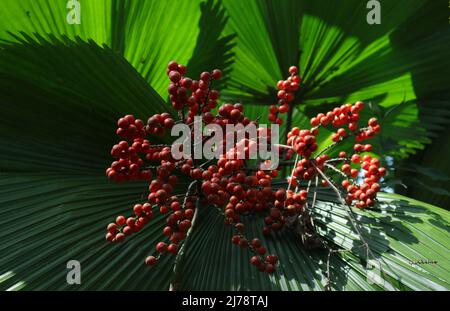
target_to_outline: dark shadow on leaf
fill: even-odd
[[[234,41],[236,34],[225,35],[223,34],[228,18],[220,2],[210,0],[200,3],[201,17],[198,26],[200,30],[193,54],[187,65],[190,76],[194,79],[199,76],[201,72],[217,68],[222,70],[223,74],[223,78],[214,87],[223,88],[227,83],[231,69],[234,54],[232,49],[235,45]]]

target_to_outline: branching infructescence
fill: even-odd
[[[251,120],[245,116],[243,105],[226,103],[217,108],[219,93],[213,86],[213,82],[221,78],[220,69],[201,73],[199,81],[186,77],[186,67],[173,61],[168,64],[167,74],[170,80],[168,90],[173,108],[179,112],[179,121],[167,112],[149,117],[147,124],[131,115],[119,119],[117,133],[124,140],[113,146],[111,154],[116,159],[106,171],[107,176],[112,180],[119,182],[130,180],[145,180],[149,182],[148,201],[133,207],[134,216],[118,216],[115,222],[108,225],[106,239],[112,242],[121,242],[128,236],[141,230],[155,212],[167,215],[164,231],[165,240],[157,243],[155,253],[144,260],[147,265],[154,266],[162,254],[177,254],[179,245],[186,238],[198,201],[220,209],[226,225],[234,227],[235,232],[231,242],[252,252],[251,263],[263,272],[272,273],[277,269],[278,257],[273,254],[266,255],[267,251],[259,239],[246,236],[242,218],[248,215],[260,214],[264,216],[263,234],[268,235],[283,228],[286,224],[295,229],[293,222],[301,218],[303,222],[313,217],[311,211],[316,203],[316,192],[318,187],[332,187],[346,204],[362,209],[375,204],[377,193],[380,189],[379,181],[386,172],[378,159],[362,153],[371,151],[372,145],[361,143],[380,132],[380,125],[373,117],[363,129],[358,124],[360,111],[364,108],[364,103],[346,104],[311,119],[311,129],[302,129],[295,127],[289,130],[286,145],[271,144],[269,131],[262,127],[258,120]],[[145,138],[149,135],[161,135],[181,122],[193,129],[195,116],[201,116],[203,125],[214,124],[225,130],[227,124],[256,125],[258,135],[257,139],[248,137],[234,143],[226,150],[227,134],[221,142],[224,148],[219,158],[207,161],[186,157],[175,161],[170,145],[152,144]],[[289,78],[278,82],[278,105],[269,107],[269,121],[276,124],[283,123],[279,115],[290,110],[301,80],[296,66],[289,68]],[[252,147],[259,147],[262,138],[266,139],[271,147],[276,149],[281,158],[277,167],[271,170],[263,170],[254,165],[250,167],[247,160]],[[323,127],[336,128],[332,138],[333,143],[319,151],[316,136]],[[341,150],[336,158],[331,158],[329,154],[337,148],[341,142],[353,136],[356,141],[351,154]],[[193,180],[185,194],[172,194],[182,174]],[[292,171],[286,181],[280,181],[279,169],[283,167],[291,167]],[[306,202],[309,196],[313,196],[313,202],[309,207]],[[201,136],[202,144],[212,138],[208,136]],[[241,136],[232,132],[233,140]],[[308,225],[308,234],[311,235],[312,225]],[[315,187],[310,187],[311,181],[315,181]]]

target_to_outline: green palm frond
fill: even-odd
[[[261,238],[270,250],[280,256],[280,267],[274,275],[259,274],[249,263],[249,254],[230,243],[232,231],[223,224],[223,217],[217,209],[206,205],[199,206],[197,218],[181,254],[176,258],[167,256],[152,270],[142,262],[161,238],[164,216],[157,214],[139,234],[120,245],[110,245],[104,240],[105,226],[118,214],[127,212],[133,203],[146,201],[147,185],[143,183],[113,184],[107,181],[104,172],[110,161],[110,148],[116,141],[114,131],[118,117],[130,113],[144,119],[153,114],[168,110],[165,69],[171,59],[187,64],[192,75],[216,67],[224,70],[223,100],[243,101],[250,116],[267,115],[266,106],[275,100],[275,85],[289,65],[300,65],[305,87],[298,95],[299,105],[292,115],[296,126],[308,126],[308,116],[338,102],[365,100],[383,117],[386,138],[377,146],[398,157],[404,157],[423,147],[447,125],[448,106],[444,72],[435,73],[439,67],[449,67],[442,46],[449,33],[445,31],[438,37],[435,21],[420,22],[426,32],[406,33],[402,25],[413,24],[413,17],[421,16],[423,7],[434,13],[437,6],[424,0],[390,2],[385,4],[385,23],[369,31],[365,18],[366,6],[360,1],[350,0],[344,5],[322,0],[318,1],[189,1],[99,0],[82,2],[82,22],[79,26],[66,24],[66,2],[4,0],[0,23],[0,173],[0,223],[3,233],[0,238],[0,290],[37,289],[170,289],[295,290],[324,290],[328,279],[333,290],[449,290],[450,268],[448,249],[450,212],[398,195],[381,195],[379,204],[371,210],[353,212],[381,269],[382,284],[372,283],[367,276],[367,255],[345,209],[331,192],[320,192],[313,210],[317,234],[323,242],[339,252],[328,254],[327,249],[306,249],[297,235],[286,229],[269,238],[261,236],[261,218],[249,217],[246,223],[251,236]],[[70,287],[66,282],[66,262],[73,259],[81,261],[82,285]],[[414,264],[418,260],[437,261],[426,265]],[[180,181],[178,192],[185,191],[186,183]],[[151,142],[169,141],[164,136]],[[324,143],[330,138],[325,135],[320,139]]]
[[[325,241],[341,251],[330,255],[330,280],[332,288],[338,290],[390,290],[394,289],[411,290],[444,290],[450,288],[450,262],[447,255],[448,247],[450,214],[441,209],[397,195],[385,194],[381,196],[379,205],[373,210],[355,213],[355,218],[364,230],[363,234],[376,258],[372,261],[380,266],[380,275],[384,280],[378,284],[368,278],[366,249],[361,246],[361,241],[357,233],[353,230],[344,207],[337,202],[334,193],[321,192],[314,208],[316,230]],[[230,242],[233,232],[223,224],[223,215],[213,207],[204,207],[197,222],[204,224],[192,234],[180,271],[181,276],[180,289],[211,290],[323,290],[327,282],[327,272],[328,251],[322,249],[306,250],[300,242],[300,238],[291,231],[286,230],[266,239],[261,232],[261,227],[264,220],[257,216],[250,217],[246,224],[249,237],[259,237],[270,251],[277,254],[280,259],[280,266],[275,274],[271,276],[257,271],[254,267],[248,264],[251,256],[249,251],[241,249]],[[438,263],[421,265],[414,263],[420,260],[436,261]]]
[[[410,118],[403,116],[402,127],[409,128],[409,139],[397,131],[398,127],[386,129],[384,133],[391,138],[392,150],[398,150],[391,155],[405,157],[423,147],[437,130],[449,122],[448,112],[436,118],[435,108],[448,111],[448,103],[442,100],[448,98],[448,89],[445,78],[448,74],[449,60],[445,55],[450,32],[441,28],[438,19],[424,18],[433,14],[444,15],[437,1],[399,1],[383,3],[383,23],[376,26],[368,25],[365,18],[368,11],[363,1],[347,1],[343,3],[324,1],[250,1],[242,2],[230,0],[223,3],[230,16],[228,31],[237,34],[236,61],[233,67],[231,86],[227,93],[228,98],[256,106],[276,103],[276,82],[285,76],[288,65],[299,65],[304,84],[297,95],[296,107],[302,113],[293,113],[297,116],[305,114],[311,117],[338,104],[362,100],[387,110],[408,101]],[[423,96],[424,90],[433,90],[434,97],[429,99]],[[413,28],[427,28],[428,32],[409,30]],[[303,122],[294,115],[293,124]],[[414,143],[411,137],[417,137],[418,141]],[[241,20],[249,21],[243,26]],[[421,117],[417,126],[417,115]]]
[[[106,44],[116,53],[121,54],[148,82],[161,96],[166,96],[166,67],[168,62],[174,59],[181,63],[190,65],[190,73],[195,75],[208,68],[219,67],[227,74],[232,61],[233,35],[224,35],[223,30],[227,20],[226,14],[219,2],[211,0],[205,1],[200,0],[186,1],[179,0],[169,1],[121,0],[99,0],[80,3],[82,20],[80,24],[69,25],[65,19],[69,11],[66,6],[68,2],[38,1],[27,0],[18,2],[14,0],[7,0],[2,5],[2,21],[0,21],[0,39],[19,41],[21,36],[46,39],[67,37],[72,40],[76,38],[95,41],[99,45]]]

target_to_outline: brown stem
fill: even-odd
[[[285,132],[285,137],[284,142],[287,143],[287,134],[290,132],[292,125],[293,109],[296,107],[291,103],[289,103],[289,108],[287,114]],[[286,168],[283,168],[283,174],[282,172],[283,177],[286,177],[287,172]],[[283,158],[285,158],[287,154],[287,150],[284,150],[283,154]]]
[[[377,260],[375,256],[372,252],[368,244],[363,236],[362,231],[357,221],[352,212],[350,207],[343,198],[339,190],[332,182],[314,163],[315,162],[311,162],[312,164],[320,175],[321,175],[323,179],[325,179],[332,188],[337,195],[339,199],[343,205],[349,217],[351,223],[353,227],[359,236],[360,239],[363,244],[366,247],[368,255],[370,254],[373,258]]]
[[[197,198],[196,205],[196,206],[192,220],[191,225],[187,233],[186,239],[184,240],[182,245],[175,259],[174,267],[173,268],[174,274],[174,278],[169,287],[169,291],[175,291],[178,289],[179,281],[181,278],[181,273],[179,268],[179,264],[184,253],[186,246],[186,241],[193,229],[196,222],[196,220],[198,216],[199,202],[199,198]],[[189,196],[192,186],[196,184],[197,182],[198,181],[193,181],[189,186],[184,198],[183,207],[183,209],[186,203],[188,195]]]

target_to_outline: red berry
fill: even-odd
[[[237,109],[233,109],[230,113],[230,115],[231,119],[236,120],[238,120],[241,115],[241,112]]]
[[[187,67],[183,65],[178,65],[178,69],[177,67],[179,73],[182,75],[184,75],[186,73],[187,69]]]
[[[205,81],[203,82],[208,82],[210,80],[211,76],[209,72],[202,72],[200,76],[200,80]]]
[[[167,248],[168,252],[173,254],[176,255],[178,251],[178,245],[176,244],[172,244],[174,243],[170,244]]]
[[[112,242],[114,238],[114,234],[113,234],[109,232],[108,232],[105,237],[107,241]]]
[[[119,226],[123,226],[125,224],[126,220],[127,219],[123,216],[118,216],[116,219],[116,224]]]
[[[171,227],[170,226],[166,226],[163,230],[163,234],[166,236],[170,237],[170,235],[171,235],[173,231]]]
[[[239,242],[239,246],[242,248],[247,248],[248,246],[248,240],[244,238],[241,238]]]
[[[275,198],[280,201],[285,201],[286,199],[286,191],[282,188],[278,190],[277,191],[275,194]]]
[[[359,101],[360,102],[356,102],[355,104],[355,108],[359,111],[363,109],[364,107],[364,103]]]
[[[128,226],[125,226],[122,231],[124,232],[122,233],[126,236],[130,235],[132,233],[132,229]]]
[[[342,172],[346,173],[346,174],[350,173],[351,167],[349,164],[346,164],[342,165],[342,169],[341,167]]]
[[[113,223],[110,223],[107,227],[107,231],[112,234],[115,234],[117,231],[117,225]]]
[[[265,267],[265,271],[270,274],[271,274],[275,272],[275,268],[274,265],[269,263],[270,264],[266,264]]]
[[[169,118],[165,120],[164,121],[164,127],[167,129],[171,129],[174,125],[175,123],[173,119]]]
[[[343,180],[341,184],[342,186],[343,187],[347,189],[350,185],[351,185],[349,180]]]
[[[139,216],[142,212],[143,211],[142,208],[143,208],[142,204],[136,204],[133,208],[133,210],[136,216]]]
[[[372,145],[368,144],[367,144],[365,145],[364,146],[364,151],[369,152],[372,150]]]
[[[222,77],[222,72],[218,69],[214,69],[212,73],[212,75],[213,79],[218,80]]]
[[[282,90],[280,90],[277,94],[278,98],[282,99],[286,97],[286,91]]]
[[[157,258],[153,256],[150,256],[145,259],[145,264],[150,266],[152,267],[158,262]]]
[[[289,73],[292,75],[297,74],[298,72],[298,68],[295,66],[291,66],[289,69]]]
[[[372,183],[371,189],[376,192],[380,191],[380,185],[378,183],[374,183],[373,185]]]
[[[156,246],[156,248],[157,252],[161,253],[165,253],[167,250],[167,244],[164,242],[159,242]]]
[[[360,163],[361,159],[360,155],[358,154],[353,154],[351,158],[351,161],[354,163]]]
[[[130,217],[128,218],[127,218],[126,222],[127,226],[132,227],[134,227],[135,223],[135,219],[134,217]]]
[[[319,125],[320,121],[320,119],[316,118],[311,118],[310,123],[313,127],[314,125],[314,127]]]
[[[238,235],[234,235],[232,238],[232,243],[235,244],[239,244],[240,240],[240,237]]]
[[[254,238],[251,243],[252,247],[256,248],[256,249],[260,247],[261,246],[261,242],[258,238]]]
[[[357,130],[358,126],[357,123],[352,123],[354,122],[350,123],[349,122],[348,127],[350,131],[354,131]]]
[[[172,82],[177,83],[181,80],[181,74],[179,72],[175,71],[170,71],[169,76],[169,78]]]
[[[266,257],[265,259],[266,261],[267,262],[274,265],[278,262],[278,257],[275,255],[271,254],[267,256]]]
[[[244,224],[242,223],[237,223],[235,226],[238,231],[243,232],[245,228]]]
[[[121,117],[118,121],[118,123],[117,123],[120,128],[127,128],[129,124],[130,123],[126,120],[128,119],[122,118]]]
[[[180,82],[180,84],[184,87],[189,89],[190,88],[191,88],[193,82],[192,79],[188,78],[183,78]]]
[[[267,251],[266,248],[261,246],[261,247],[258,248],[258,252],[260,255],[264,255],[266,252]]]
[[[171,70],[176,70],[178,69],[178,65],[177,62],[173,61],[170,61],[168,65],[168,70],[173,71]]]
[[[121,242],[123,242],[125,238],[125,235],[122,233],[117,233],[115,236],[115,240],[120,243]]]
[[[289,110],[289,106],[286,104],[283,105],[279,107],[279,112],[281,113],[285,113]]]
[[[259,256],[254,256],[252,257],[251,257],[250,261],[252,265],[257,266],[259,266],[261,264],[261,260]]]
[[[332,135],[332,141],[334,142],[338,142],[340,141],[340,137],[342,136],[338,135],[340,134],[334,133]],[[323,122],[322,125],[324,125]]]
[[[194,179],[198,179],[202,178],[202,173],[203,173],[202,169],[198,168],[195,169],[190,172],[191,177]]]
[[[375,118],[371,118],[368,123],[369,126],[374,127],[378,125],[378,120]]]
[[[363,151],[364,147],[363,146],[359,144],[355,144],[354,147],[354,151],[359,152]]]
[[[162,190],[158,190],[156,193],[156,197],[161,200],[162,200],[166,199],[167,195],[166,191],[161,189]]]

